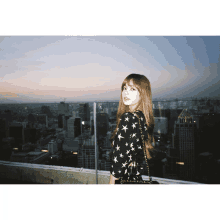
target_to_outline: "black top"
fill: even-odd
[[[145,141],[148,136],[147,126],[145,123],[145,118],[143,112],[139,111],[135,111],[134,113],[127,112],[122,115],[120,119],[120,123],[116,134],[112,142],[113,145],[112,164],[110,171],[111,174],[116,178],[128,179],[131,178],[130,174],[132,168],[128,165],[135,160],[138,165],[135,169],[135,174],[132,176],[132,180],[140,179],[142,174],[143,174],[143,170],[144,152],[143,153],[141,134],[139,128],[139,121],[138,117],[140,118],[140,122],[142,127],[142,131],[144,136]],[[133,170],[134,172],[134,167]]]

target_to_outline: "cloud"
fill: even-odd
[[[4,78],[3,79],[7,81],[9,79],[17,79],[26,75],[28,73],[26,72],[41,70],[41,65],[45,63],[41,61],[33,61],[22,59],[13,59],[11,60],[0,60],[0,76]]]

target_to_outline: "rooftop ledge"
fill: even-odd
[[[5,161],[0,160],[0,179],[16,180],[17,181],[34,183],[38,184],[42,183],[51,184],[96,184],[96,171],[93,169],[76,168],[59,166],[48,165],[38,164],[25,163]],[[161,184],[202,184],[200,183],[187,181],[168,179],[156,177],[151,177],[157,181]],[[98,184],[108,184],[109,180],[110,172],[108,171],[102,171],[98,170]],[[142,176],[144,180],[148,180],[148,176]]]

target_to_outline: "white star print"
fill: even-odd
[[[121,173],[121,170],[119,170],[118,173]]]
[[[137,126],[133,123],[132,125],[133,129]]]
[[[115,174],[113,170],[112,175],[114,175]]]
[[[123,136],[122,137],[120,133],[118,136],[119,142],[121,138],[125,138]]]
[[[116,149],[117,151],[120,150],[120,146],[117,145]]]
[[[132,118],[135,119],[135,117]]]
[[[133,141],[130,145],[130,147],[133,147]]]
[[[127,149],[126,154],[129,154],[130,150],[128,150]]]
[[[135,149],[134,150],[133,146],[131,150],[134,151]]]
[[[140,174],[137,170],[137,175],[139,175]]]
[[[128,116],[126,119],[125,117],[125,121],[129,121],[129,120]]]
[[[128,146],[128,145],[127,141],[125,145]]]
[[[125,175],[127,172],[127,168],[125,171]]]
[[[123,126],[123,129],[121,129],[125,131],[126,134],[126,129],[128,129],[126,124],[126,126],[121,125]]]
[[[138,149],[142,149],[142,147],[140,146],[138,146]]]
[[[141,117],[142,122],[143,121],[143,117]]]
[[[114,157],[115,164],[117,161],[118,163],[117,157],[118,156]]]
[[[136,133],[134,133],[133,132],[132,137],[135,137],[136,135]]]
[[[121,152],[120,156],[122,159],[124,157],[122,153]]]
[[[125,167],[126,165],[126,163],[123,164],[122,162],[122,167]]]
[[[132,159],[132,155],[129,155],[131,156],[127,156],[131,159],[129,161],[133,160]]]
[[[139,138],[137,138],[136,141],[139,142]]]

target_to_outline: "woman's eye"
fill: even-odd
[[[124,87],[123,90],[126,90],[126,87]]]
[[[137,90],[135,88],[131,88],[132,92],[133,91]]]

